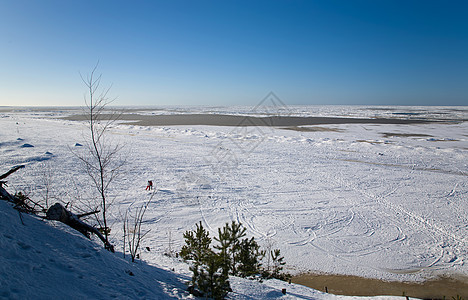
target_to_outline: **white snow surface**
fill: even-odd
[[[101,246],[89,240],[74,230],[58,222],[45,220],[19,213],[8,202],[0,201],[0,299],[195,299],[186,290],[185,282],[190,280],[186,264],[157,254],[153,259],[167,265],[150,264],[140,261],[132,263],[122,257],[122,253],[110,253]],[[228,294],[228,299],[361,299],[368,297],[351,297],[326,294],[306,287],[277,280],[268,280],[263,282],[231,277],[232,292]],[[178,273],[168,270],[167,263],[178,266]],[[372,298],[383,299],[401,299],[401,297],[382,296]],[[281,290],[286,288],[287,292],[284,296]]]
[[[151,192],[145,191],[147,180],[153,180],[156,193],[146,214],[144,227],[151,230],[145,239],[141,256],[144,262],[135,266],[100,249],[100,245],[91,244],[84,238],[59,225],[60,229],[43,229],[52,225],[33,218],[25,219],[26,226],[21,226],[17,213],[8,213],[2,203],[2,251],[2,298],[21,298],[36,294],[40,286],[44,297],[70,291],[77,298],[89,297],[94,290],[99,298],[111,298],[115,295],[131,298],[190,297],[182,290],[189,275],[186,264],[162,256],[164,252],[178,251],[183,244],[182,234],[201,220],[213,237],[219,227],[232,220],[240,222],[247,228],[248,236],[254,236],[261,245],[271,244],[282,251],[290,273],[312,272],[354,275],[391,280],[421,280],[439,275],[467,274],[468,190],[468,123],[456,120],[468,119],[468,107],[306,107],[288,107],[287,115],[316,116],[426,118],[443,119],[447,122],[408,125],[350,124],[307,126],[322,131],[298,131],[261,127],[185,126],[148,127],[121,124],[113,126],[108,133],[114,143],[122,143],[127,162],[111,189],[113,204],[110,213],[112,228],[111,238],[118,251],[122,251],[122,217],[127,209],[135,208],[149,199]],[[10,176],[8,189],[12,192],[26,190],[32,198],[43,199],[46,190],[43,178],[47,176],[54,187],[48,201],[68,203],[78,210],[80,201],[91,198],[90,183],[73,152],[82,151],[86,142],[86,123],[55,119],[70,114],[69,110],[24,108],[0,112],[0,161],[4,172],[20,163],[27,167]],[[327,299],[332,296],[294,285],[285,286],[291,293],[280,295],[283,282],[270,280],[264,284],[233,278],[234,292],[229,296],[238,299],[259,299],[296,296],[308,299]],[[248,108],[179,108],[180,112],[246,114]],[[172,108],[154,110],[154,114],[174,113]],[[118,281],[130,277],[132,283],[120,285]],[[101,264],[116,270],[105,274]],[[21,277],[32,286],[21,285]],[[131,270],[136,276],[129,276],[125,270]],[[260,115],[258,108],[250,115]]]

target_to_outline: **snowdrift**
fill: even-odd
[[[107,251],[100,245],[89,240],[76,231],[58,222],[46,221],[23,214],[23,226],[17,211],[4,201],[0,201],[0,248],[2,249],[0,257],[0,279],[1,297],[11,299],[140,299],[152,299],[181,298],[187,295],[183,281],[189,279],[174,273],[143,263],[133,264]]]

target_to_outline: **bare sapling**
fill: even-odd
[[[74,152],[81,162],[97,193],[99,201],[96,204],[91,201],[90,205],[95,210],[99,210],[100,214],[95,215],[98,223],[107,243],[108,243],[110,230],[108,223],[108,216],[109,208],[111,203],[109,199],[109,191],[112,183],[125,163],[125,159],[120,154],[121,146],[110,139],[107,133],[112,125],[119,119],[120,114],[114,113],[105,113],[106,106],[112,102],[108,95],[110,88],[101,88],[101,75],[96,75],[97,64],[90,74],[85,78],[81,76],[87,90],[85,95],[86,113],[88,124],[88,135],[85,139],[83,152]]]
[[[169,257],[174,257],[175,255],[173,247],[173,243],[172,232],[170,229],[167,233],[168,241],[168,245],[165,253],[164,254]]]
[[[266,240],[264,247],[265,248],[265,252],[266,254],[264,259],[266,260],[266,271],[269,273],[271,270],[271,256],[274,244],[275,244],[275,242],[271,237],[267,237]]]
[[[149,200],[144,203],[140,206],[136,208],[132,215],[131,209],[128,209],[125,214],[123,230],[124,232],[124,245],[127,241],[132,262],[134,262],[137,257],[138,251],[140,250],[141,244],[144,238],[151,230],[142,231],[142,225],[144,221],[144,215],[156,192],[154,190]],[[124,256],[125,254],[125,245],[124,247]]]
[[[54,175],[57,173],[57,169],[48,161],[47,161],[40,164],[37,171],[37,185],[36,190],[43,206],[46,211],[50,206],[52,201],[56,201],[65,197],[66,193],[60,189],[57,185],[56,179]]]

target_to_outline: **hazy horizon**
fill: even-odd
[[[237,104],[227,105],[219,104],[221,105],[197,104],[150,104],[146,105],[142,104],[128,105],[114,105],[106,105],[107,108],[125,108],[127,107],[155,109],[162,108],[166,108],[203,107],[209,108],[212,107],[224,107],[228,108],[235,107],[254,107],[256,104],[248,105],[243,105]],[[415,105],[407,104],[409,105],[400,104],[396,105],[378,104],[371,104],[367,105],[363,104],[287,104],[292,107],[309,106],[326,106],[347,107],[345,106],[354,107],[421,107],[468,107],[468,104],[442,105]],[[79,105],[47,105],[34,104],[30,105],[0,105],[0,107],[7,108],[5,107],[20,108],[79,108],[84,108],[87,106],[85,104]]]

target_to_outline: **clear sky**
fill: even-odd
[[[468,105],[468,1],[354,0],[292,1],[225,1],[186,1],[172,0],[168,1],[30,0],[0,0],[0,105],[83,105],[84,86],[79,76],[88,74],[98,61],[104,84],[112,85],[111,95],[117,97],[114,105],[254,105],[272,90],[287,104],[442,105]]]

